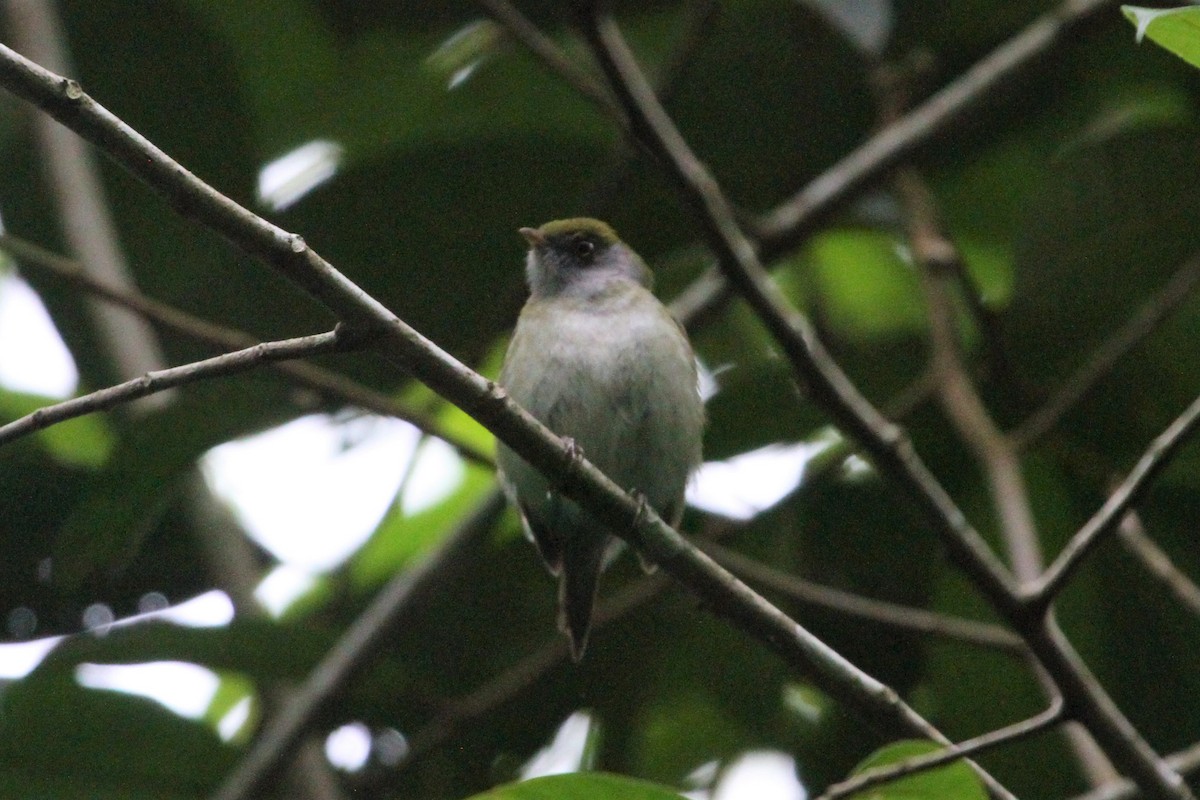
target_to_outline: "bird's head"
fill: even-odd
[[[532,295],[536,297],[577,294],[586,295],[601,292],[617,283],[631,281],[650,288],[651,274],[640,257],[623,243],[611,226],[599,220],[588,218],[572,218],[549,222],[537,228],[522,228],[518,230],[530,245],[527,263],[527,275]]]

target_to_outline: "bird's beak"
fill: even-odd
[[[518,231],[526,240],[531,247],[539,247],[546,244],[546,238],[539,230],[527,227],[521,227]]]

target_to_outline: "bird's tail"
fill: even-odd
[[[604,565],[609,535],[577,531],[565,541],[560,581],[559,604],[559,626],[570,640],[573,661],[581,661],[587,643],[600,575]]]

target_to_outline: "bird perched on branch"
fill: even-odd
[[[519,230],[529,244],[526,268],[530,297],[521,313],[501,373],[501,382],[511,397],[554,432],[573,441],[583,455],[620,486],[638,492],[667,521],[677,526],[684,508],[684,491],[691,472],[700,462],[704,412],[698,391],[696,362],[684,330],[650,291],[652,276],[641,258],[603,221],[577,217]],[[570,639],[573,658],[578,662],[586,647],[599,578],[615,540],[610,530],[555,490],[555,485],[505,446],[500,444],[498,458],[506,494],[520,511],[524,527],[551,572],[559,577],[559,626]]]

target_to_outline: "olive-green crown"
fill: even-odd
[[[614,244],[620,242],[620,238],[609,224],[596,219],[583,217],[577,217],[547,222],[537,229],[544,237],[551,238],[574,233],[590,234],[608,244]]]

